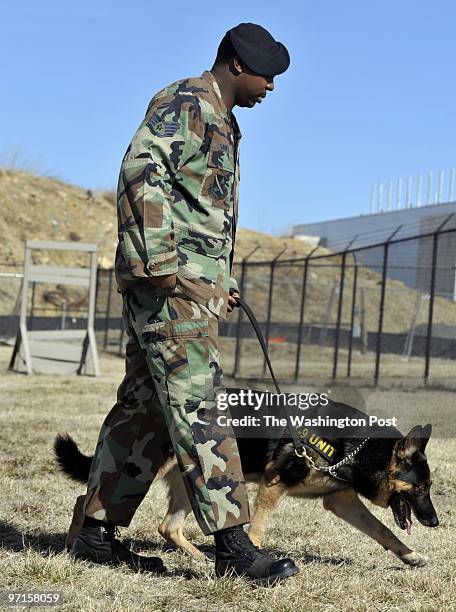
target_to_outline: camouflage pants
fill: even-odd
[[[156,295],[150,285],[140,282],[124,293],[124,322],[128,337],[126,352],[126,375],[118,390],[117,401],[103,423],[89,477],[85,506],[85,515],[127,527],[137,508],[146,494],[158,470],[174,448],[196,519],[205,535],[224,528],[249,522],[248,501],[236,441],[231,430],[216,423],[215,393],[221,389],[222,379],[218,341],[218,318],[203,306],[180,297],[167,297]]]

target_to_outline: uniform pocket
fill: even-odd
[[[177,320],[157,322],[144,325],[141,330],[141,344],[146,353],[148,361],[159,374],[160,381],[170,407],[175,410],[175,414],[187,415],[186,420],[191,424],[188,414],[194,411],[195,400],[203,400],[208,378],[210,374],[209,357],[209,323],[207,318],[198,320]],[[171,439],[180,434],[171,427],[170,431]],[[199,371],[200,379],[194,379]],[[174,416],[173,423],[177,423]]]
[[[207,319],[203,319],[191,321],[187,320],[177,320],[156,322],[143,326],[141,332],[142,338],[145,343],[150,343],[163,342],[169,340],[189,338],[196,338],[207,337],[209,334],[209,325]]]
[[[228,240],[220,237],[215,237],[192,228],[191,224],[183,227],[175,223],[175,239],[177,246],[183,250],[213,258],[218,258],[223,252]]]
[[[222,238],[217,238],[186,228],[175,227],[176,248],[178,256],[177,286],[173,296],[186,296],[201,304],[207,305],[211,299],[218,293],[218,287],[222,281],[221,258],[224,253],[226,240]]]
[[[234,173],[234,152],[232,144],[227,137],[223,137],[219,133],[214,133],[211,142],[208,153],[208,166],[212,168],[218,168],[219,170],[223,170],[227,172]]]
[[[200,196],[207,201],[213,206],[218,208],[229,209],[231,205],[233,189],[235,177],[234,170],[235,170],[232,147],[228,145],[226,139],[219,138],[214,136],[211,143],[208,153],[208,157],[206,175],[204,179]]]

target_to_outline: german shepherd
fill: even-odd
[[[260,438],[237,438],[245,480],[259,483],[249,535],[253,543],[259,546],[266,531],[269,519],[280,499],[286,495],[302,498],[322,497],[324,508],[375,540],[387,550],[391,551],[404,563],[411,566],[425,566],[428,560],[425,556],[412,550],[403,543],[380,521],[373,515],[360,499],[359,494],[381,508],[391,507],[397,527],[410,533],[413,513],[421,524],[428,527],[437,527],[439,521],[430,497],[431,479],[425,451],[432,429],[431,425],[414,427],[405,438],[395,429],[392,437],[371,437],[360,447],[362,441],[359,437],[325,438],[337,448],[338,456],[345,457],[358,449],[351,460],[333,474],[316,469],[307,458],[297,456],[290,438],[275,440]],[[155,479],[163,479],[168,486],[169,509],[157,530],[170,543],[198,558],[204,558],[204,554],[185,538],[183,530],[185,520],[191,508],[172,447]],[[55,441],[54,450],[60,469],[69,477],[82,483],[87,482],[92,458],[82,454],[71,437],[58,435]],[[79,533],[83,520],[82,510],[85,495],[77,499],[66,545],[68,549]],[[355,411],[352,407],[338,404],[344,413]],[[310,451],[316,463],[322,462]]]

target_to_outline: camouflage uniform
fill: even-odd
[[[89,478],[85,515],[127,526],[173,445],[198,524],[205,534],[249,522],[248,502],[236,441],[231,430],[216,424],[215,393],[222,388],[218,331],[218,319],[226,317],[229,289],[237,286],[230,276],[237,213],[238,157],[239,130],[235,118],[224,106],[217,83],[209,71],[201,77],[179,81],[156,94],[123,159],[118,186],[119,243],[116,256],[116,276],[124,301],[124,323],[128,336],[125,379],[119,387],[117,401],[103,424]],[[149,277],[177,273],[177,284],[170,297],[150,283]]]

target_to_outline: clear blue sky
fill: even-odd
[[[288,72],[276,78],[276,91],[260,106],[236,111],[243,134],[241,153],[240,225],[278,234],[290,225],[368,212],[372,182],[456,166],[456,34],[456,2],[452,0],[369,0],[309,0],[273,2],[254,0],[232,2],[132,0],[79,0],[75,2],[56,0],[19,0],[1,3],[0,42],[2,62],[0,109],[0,162],[17,150],[32,165],[86,188],[114,188],[121,158],[146,109],[149,100],[157,90],[178,78],[197,75],[211,66],[219,40],[227,29],[244,20],[260,23],[289,48],[292,61]]]

